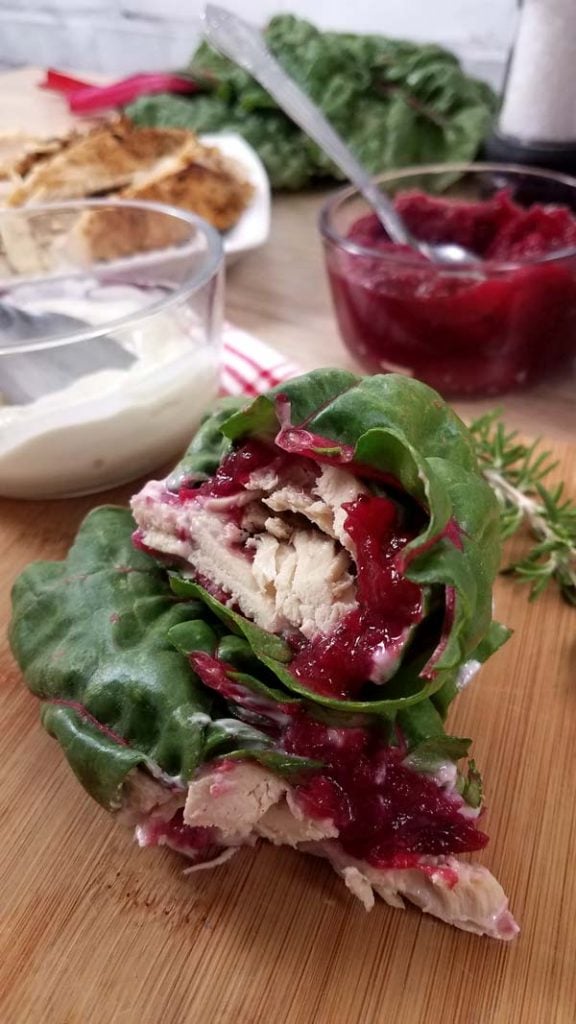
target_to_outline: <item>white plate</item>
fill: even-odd
[[[200,134],[200,139],[204,144],[216,147],[226,156],[238,162],[254,189],[252,200],[234,227],[223,235],[223,246],[228,261],[234,259],[243,253],[263,245],[269,236],[270,228],[270,183],[263,164],[254,149],[239,135],[231,133]]]

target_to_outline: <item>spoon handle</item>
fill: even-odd
[[[380,190],[318,108],[286,72],[268,50],[262,35],[256,28],[223,7],[209,3],[204,10],[204,32],[210,43],[218,50],[244,69],[264,87],[297,125],[315,141],[365,197],[377,214],[393,241],[402,244],[413,244],[411,237],[387,196]]]

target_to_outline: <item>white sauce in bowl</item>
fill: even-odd
[[[218,350],[206,344],[204,330],[195,313],[188,307],[171,307],[123,330],[111,332],[114,339],[137,358],[125,369],[100,370],[76,380],[26,405],[0,405],[0,495],[31,498],[60,497],[95,492],[141,476],[177,455],[184,449],[204,412],[217,394],[218,383]],[[150,293],[144,301],[136,288],[100,288],[102,306],[78,295],[57,297],[21,305],[31,312],[48,310],[72,316],[91,324],[105,323],[130,314],[150,302]]]

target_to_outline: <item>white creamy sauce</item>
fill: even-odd
[[[128,328],[113,330],[111,336],[136,358],[127,368],[92,372],[25,405],[0,404],[0,494],[12,497],[57,497],[96,491],[138,477],[177,456],[186,446],[202,415],[218,391],[218,352],[204,343],[203,330],[194,312],[188,307],[168,308]],[[89,295],[84,281],[84,296],[76,292],[20,301],[21,308],[31,312],[54,312],[71,316],[92,325],[123,318],[151,304],[151,293],[126,286],[93,287]]]
[[[456,686],[459,691],[465,688],[472,680],[476,675],[482,666],[482,663],[474,659],[471,659],[463,664],[458,673],[456,681]]]
[[[228,735],[234,737],[244,735],[248,738],[254,738],[255,730],[249,726],[237,719],[215,719],[214,724],[224,735]],[[267,738],[261,733],[263,740]],[[208,722],[212,721],[208,716]]]
[[[194,712],[186,715],[186,722],[190,725],[208,726],[211,724],[212,720],[208,714],[201,712]]]
[[[435,781],[440,787],[445,788],[450,792],[454,792],[457,778],[457,766],[451,761],[440,761],[432,773]]]

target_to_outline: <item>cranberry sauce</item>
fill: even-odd
[[[382,681],[390,674],[403,647],[410,627],[422,619],[422,588],[403,577],[396,566],[398,555],[411,538],[398,529],[398,507],[387,498],[362,496],[345,507],[348,514],[344,526],[356,546],[357,582],[357,607],[342,620],[331,633],[315,637],[298,651],[290,664],[290,670],[299,679],[316,692],[344,699],[357,697],[362,686],[369,680]]]
[[[255,692],[233,678],[237,670],[234,666],[218,658],[202,652],[195,652],[190,655],[190,664],[204,684],[236,707],[238,716],[244,720],[265,726],[266,732],[275,738],[279,736],[277,727],[285,725],[294,710],[294,705],[288,701],[284,703],[269,698]]]
[[[567,208],[536,205],[526,209],[514,203],[505,192],[478,203],[433,198],[414,191],[398,195],[396,204],[410,229],[426,242],[454,242],[471,250],[482,260],[471,274],[442,271],[414,252],[391,242],[375,215],[364,216],[351,225],[347,238],[375,254],[351,253],[334,245],[327,248],[327,265],[336,313],[344,342],[363,365],[372,372],[403,370],[436,388],[446,396],[496,394],[526,385],[570,362],[576,353],[576,258],[570,256],[547,262],[524,263],[506,270],[489,261],[532,260],[576,245],[576,219]]]
[[[315,721],[301,711],[292,717],[283,735],[282,746],[287,752],[323,761],[324,769],[295,787],[298,801],[305,812],[315,818],[333,820],[339,830],[339,842],[347,853],[378,867],[393,866],[393,859],[403,854],[434,855],[457,853],[482,849],[488,841],[487,836],[476,828],[475,821],[460,814],[461,801],[459,797],[449,795],[429,776],[417,773],[402,763],[406,753],[402,747],[384,746],[376,729],[338,729]]]
[[[148,846],[167,845],[171,848],[199,862],[208,861],[218,855],[222,848],[214,839],[214,829],[202,827],[192,827],[183,823],[183,809],[178,809],[172,819],[168,821],[158,820],[151,820],[146,824],[141,841],[142,845]]]
[[[180,490],[176,499],[180,503],[197,498],[206,499],[231,499],[222,510],[228,519],[241,521],[245,511],[245,497],[243,493],[253,473],[266,468],[273,472],[277,473],[282,487],[290,482],[305,489],[313,485],[319,471],[317,463],[310,458],[282,451],[276,445],[268,444],[256,439],[251,439],[240,447],[233,449],[224,459],[213,476],[194,490],[185,487]],[[239,498],[238,504],[233,503],[235,496]],[[257,499],[258,495],[255,491],[253,497]]]
[[[248,482],[252,473],[267,467],[278,473],[281,487],[290,481],[303,487],[312,486],[318,474],[320,465],[332,465],[340,467],[364,479],[378,481],[396,489],[400,487],[398,481],[388,473],[354,460],[354,449],[352,445],[338,442],[310,432],[305,427],[283,426],[274,441],[269,444],[257,439],[250,439],[227,455],[213,476],[196,488],[182,487],[177,495],[167,491],[161,500],[171,504],[178,504],[198,497],[211,498],[231,498],[241,492]]]
[[[554,251],[576,246],[576,220],[568,207],[536,205],[526,208],[514,202],[506,190],[501,190],[491,198],[480,202],[459,201],[434,198],[419,192],[409,192],[399,195],[396,204],[409,229],[430,243],[452,242],[460,245],[485,260],[511,261],[529,258],[540,258]]]
[[[344,852],[377,868],[423,868],[420,858],[464,853],[482,849],[489,838],[476,827],[475,820],[461,813],[462,801],[458,795],[447,792],[430,777],[416,772],[404,764],[405,750],[402,746],[393,747],[385,745],[377,728],[340,728],[315,721],[303,710],[290,708],[277,746],[288,753],[321,761],[322,770],[293,781],[295,798],[304,813],[314,819],[333,821],[339,832],[338,841]],[[212,829],[185,826],[180,809],[170,822],[153,822],[147,827],[146,845],[165,843],[198,861],[213,859],[219,851]],[[232,770],[235,762],[222,761],[213,770]],[[430,873],[438,869],[431,865]]]
[[[251,474],[273,462],[275,457],[275,453],[270,446],[256,440],[252,440],[243,446],[232,450],[224,459],[213,476],[198,488],[193,490],[182,489],[179,495],[182,501],[189,497],[199,496],[217,498],[229,497],[238,493],[248,482]]]

